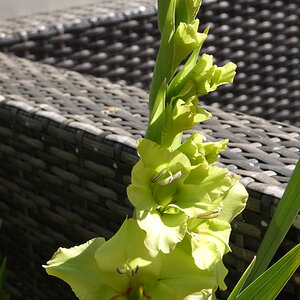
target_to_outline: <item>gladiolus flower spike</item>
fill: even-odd
[[[158,23],[162,36],[161,45],[154,72],[149,101],[149,123],[145,137],[137,142],[137,149],[140,159],[132,169],[131,183],[127,190],[128,199],[134,207],[134,217],[125,220],[118,232],[108,241],[101,237],[93,239],[82,245],[68,249],[60,248],[45,267],[48,274],[58,277],[69,283],[79,300],[191,300],[210,299],[217,289],[227,289],[224,281],[227,271],[222,262],[223,255],[230,251],[229,240],[231,230],[230,221],[244,209],[248,195],[238,176],[230,173],[225,169],[215,165],[219,152],[225,149],[228,140],[206,143],[204,133],[196,132],[183,142],[182,137],[184,131],[192,129],[196,123],[202,122],[211,118],[211,114],[198,106],[198,97],[213,91],[220,85],[232,82],[235,75],[236,64],[229,63],[222,67],[214,66],[212,55],[204,54],[199,57],[199,53],[208,33],[208,28],[202,33],[198,32],[199,20],[195,18],[201,3],[201,0],[158,0]],[[178,66],[188,57],[182,69],[178,72]]]

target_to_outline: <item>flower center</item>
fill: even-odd
[[[161,186],[163,186],[167,185],[171,183],[175,180],[180,178],[183,172],[179,171],[174,174],[172,172],[170,169],[166,168],[161,171],[151,179],[152,183],[156,183]],[[167,173],[168,176],[166,178],[160,180],[160,178],[164,176],[165,178],[164,173],[165,174]]]
[[[139,270],[140,269],[138,265],[134,268],[132,268],[129,264],[125,264],[125,268],[119,268],[117,265],[116,270],[118,274],[127,276],[129,280],[129,287],[123,292],[109,299],[110,300],[116,300],[121,297],[125,297],[129,300],[139,300],[152,299],[152,297],[148,295],[147,294],[143,285],[141,285],[136,276]]]
[[[128,274],[132,277],[137,274],[138,270],[139,270],[139,266],[137,265],[133,270],[131,266],[127,264],[125,268],[126,269],[120,269],[117,265],[116,269],[117,273],[121,274],[121,275],[125,274],[129,275]]]

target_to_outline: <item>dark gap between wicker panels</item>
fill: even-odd
[[[222,87],[216,92],[202,99],[207,104],[213,104],[223,109],[230,109],[265,118],[281,121],[300,126],[300,64],[299,31],[300,1],[266,0],[246,0],[224,1],[210,0],[203,2],[199,15],[201,22],[200,31],[210,25],[210,34],[202,51],[214,55],[219,65],[231,60],[238,64],[238,72],[234,85]],[[155,1],[144,0],[127,2],[102,0],[100,4],[95,4],[69,9],[68,13],[61,11],[4,21],[2,26],[3,34],[0,38],[0,50],[4,52],[85,73],[108,78],[112,81],[136,85],[145,89],[149,88],[154,62],[159,44],[159,32],[157,28]],[[147,9],[139,9],[142,4]]]
[[[109,238],[119,227],[126,216],[131,214],[132,208],[126,197],[126,188],[130,181],[130,171],[138,159],[135,150],[135,140],[143,136],[147,120],[147,93],[137,87],[114,84],[106,80],[44,65],[0,53],[0,218],[5,219],[1,233],[0,254],[8,256],[8,289],[14,299],[56,299],[74,299],[69,289],[64,283],[46,275],[41,265],[49,259],[59,246],[67,247],[81,243],[93,237],[102,236]],[[273,122],[235,112],[226,112],[212,106],[203,106],[215,116],[197,129],[205,132],[208,140],[230,139],[229,148],[221,154],[220,163],[241,176],[250,194],[247,209],[233,223],[233,233],[231,239],[232,254],[226,255],[225,262],[230,271],[227,281],[231,289],[255,253],[299,156],[300,140],[300,129],[283,123]],[[296,221],[278,252],[277,257],[299,242],[299,226]],[[299,299],[298,272],[290,281],[278,299]],[[222,298],[226,299],[227,293],[222,293]]]

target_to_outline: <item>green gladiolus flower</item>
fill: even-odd
[[[127,192],[129,199],[136,209],[143,210],[149,210],[162,209],[170,203],[173,195],[176,191],[176,184],[185,180],[189,175],[191,168],[190,161],[184,154],[177,150],[171,151],[147,139],[138,140],[138,153],[140,157],[140,161],[134,166],[132,173],[132,184],[128,187]]]
[[[235,75],[236,64],[229,63],[221,67],[214,65],[212,55],[203,54],[199,59],[199,53],[208,33],[208,28],[202,33],[198,32],[199,20],[195,19],[202,0],[158,0],[158,24],[161,34],[161,46],[158,54],[149,96],[149,124],[145,138],[138,141],[139,162],[132,169],[131,185],[127,189],[128,198],[135,208],[134,219],[127,219],[116,234],[108,241],[101,237],[93,239],[82,245],[68,249],[60,248],[45,267],[48,274],[61,278],[71,286],[77,297],[81,300],[211,300],[217,288],[226,289],[224,279],[228,271],[223,264],[222,259],[225,254],[230,251],[229,240],[231,229],[230,223],[234,217],[244,209],[248,195],[238,176],[231,174],[227,170],[214,165],[220,152],[226,148],[227,140],[216,142],[205,142],[204,133],[194,133],[182,144],[183,132],[193,128],[194,124],[211,118],[211,114],[205,110],[198,107],[198,97],[213,91],[220,85],[232,82]],[[185,58],[189,58],[179,72],[178,68]]]
[[[203,133],[198,132],[193,134],[177,149],[185,154],[189,158],[192,165],[196,165],[200,163],[204,163],[213,164],[215,163],[220,151],[225,150],[228,140],[225,140],[217,142],[204,142],[205,138]]]
[[[207,34],[198,32],[199,22],[198,18],[189,24],[181,22],[178,27],[177,27],[173,37],[173,46],[176,51],[174,51],[174,60],[173,64],[174,66],[174,72],[178,66],[184,58],[188,55],[196,48],[203,44],[203,43],[207,37]]]
[[[121,300],[125,299],[140,300],[182,300],[187,296],[205,289],[211,289],[215,290],[217,286],[214,273],[206,270],[201,270],[195,266],[193,259],[190,255],[190,247],[188,243],[182,243],[168,255],[161,253],[155,256],[144,246],[145,233],[140,229],[135,220],[129,218],[123,224],[115,236],[106,242],[103,238],[96,238],[82,245],[68,249],[60,248],[45,267],[48,274],[61,278],[71,286],[77,297],[81,300]]]
[[[209,219],[217,217],[222,209],[224,199],[231,188],[237,180],[237,176],[233,175],[229,175],[227,170],[211,165],[206,161],[192,166],[190,158],[178,150],[169,150],[147,139],[144,139],[139,142],[138,149],[140,160],[134,167],[132,173],[132,183],[127,190],[129,200],[135,206],[138,223],[141,228],[146,231],[147,235],[145,242],[146,247],[152,251],[161,251],[168,254],[184,237],[187,231],[189,218],[205,219]]]
[[[192,246],[192,255],[194,258],[196,265],[201,269],[206,269],[213,271],[217,274],[217,281],[220,288],[224,290],[226,287],[224,281],[227,271],[222,262],[222,257],[230,251],[229,240],[231,229],[230,223],[236,215],[238,215],[245,207],[248,194],[245,188],[238,180],[229,191],[223,200],[223,210],[214,218],[208,220],[196,218],[189,219],[188,224],[187,237],[190,241]]]
[[[173,148],[172,144],[174,140],[176,141],[175,137],[185,131],[193,128],[195,123],[201,122],[211,118],[211,114],[205,110],[198,107],[198,98],[194,96],[186,101],[180,99],[173,101],[166,107],[165,114],[164,130],[162,136],[162,140],[161,145],[167,148]]]
[[[179,72],[178,77],[173,78],[174,83],[171,82],[167,92],[167,102],[174,97],[178,97],[178,94],[184,100],[188,99],[192,96],[200,96],[216,90],[218,86],[228,83],[232,83],[235,75],[236,65],[231,62],[228,63],[222,67],[218,67],[215,65],[213,65],[213,55],[203,54],[195,65],[187,72],[183,69],[181,74]],[[184,76],[181,75],[185,73]]]

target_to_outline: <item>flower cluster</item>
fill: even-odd
[[[211,143],[202,142],[203,134],[195,133],[177,149],[172,151],[146,139],[142,139],[138,145],[138,152],[141,160],[134,166],[132,173],[132,183],[127,190],[129,199],[136,209],[136,217],[139,227],[146,232],[145,245],[152,252],[171,253],[178,243],[184,241],[190,243],[192,257],[196,265],[203,270],[215,271],[216,280],[221,288],[226,288],[223,280],[226,274],[221,261],[223,255],[230,250],[228,242],[231,229],[230,224],[231,220],[244,208],[247,196],[244,186],[238,182],[238,176],[231,174],[225,169],[220,168],[214,165],[219,151],[225,147],[226,141]]]
[[[229,251],[230,222],[245,207],[247,193],[237,176],[215,165],[219,152],[226,148],[227,140],[216,142],[206,142],[203,133],[195,133],[182,143],[182,131],[193,129],[195,123],[205,121],[211,117],[210,113],[198,107],[198,97],[214,90],[220,85],[233,82],[236,66],[231,62],[220,68],[214,65],[212,56],[204,54],[198,59],[200,49],[207,36],[208,30],[198,34],[199,19],[195,19],[201,0],[159,0],[158,15],[160,29],[162,33],[162,42],[151,89],[149,106],[150,110],[149,125],[145,138],[138,141],[137,149],[140,159],[132,171],[132,181],[127,190],[128,198],[135,208],[133,218],[125,220],[118,232],[108,242],[101,238],[96,238],[82,245],[69,249],[59,249],[46,267],[47,273],[61,278],[70,284],[78,298],[82,300],[177,300],[208,299],[217,288],[226,289],[224,281],[227,271],[222,262],[223,255]],[[191,55],[181,70],[176,74],[179,64],[189,55]]]

